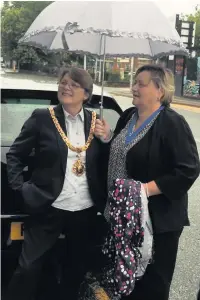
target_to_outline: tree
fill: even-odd
[[[17,60],[21,67],[27,69],[32,69],[38,68],[42,70],[52,69],[56,67],[60,67],[70,65],[72,61],[78,65],[83,65],[83,57],[72,53],[62,52],[53,53],[49,52],[48,53],[36,48],[26,45],[19,45],[18,42],[20,38],[24,35],[32,23],[42,10],[53,2],[51,1],[4,1],[3,6],[1,10],[1,45],[2,55],[5,60]]]
[[[8,59],[12,59],[17,57],[20,58],[20,52],[25,57],[30,58],[30,54],[31,53],[33,55],[33,60],[38,60],[37,55],[37,51],[33,49],[33,51],[26,47],[25,46],[22,52],[22,46],[19,46],[18,43],[19,39],[23,36],[37,16],[45,7],[49,5],[53,1],[13,1],[9,2],[4,1],[3,6],[1,10],[1,38],[2,56]],[[27,53],[25,56],[25,51],[31,52]]]
[[[200,7],[197,5],[195,9],[195,13],[193,14],[187,15],[183,18],[188,21],[192,21],[196,23],[195,40],[195,47],[197,48],[197,52],[200,53]]]
[[[12,58],[16,60],[16,62],[17,60],[19,65],[28,65],[32,66],[33,64],[35,65],[39,65],[41,62],[42,61],[37,52],[33,47],[19,45],[16,49],[13,50],[13,54]]]

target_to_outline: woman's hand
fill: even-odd
[[[151,195],[152,196],[158,195],[162,193],[156,184],[155,181],[151,181],[151,182],[143,184],[143,186],[145,190],[147,197],[148,199]]]
[[[103,119],[102,122],[100,119],[96,119],[96,122],[94,132],[95,136],[97,136],[99,138],[104,138],[102,139],[106,140],[110,139],[111,135],[111,132],[109,124]]]

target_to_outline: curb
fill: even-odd
[[[199,103],[193,102],[193,100],[190,101],[189,99],[189,101],[185,100],[179,100],[175,98],[172,103],[173,104],[177,104],[185,106],[188,106],[200,108],[200,100]],[[116,96],[120,96],[130,98],[132,98],[132,95],[128,93],[129,94],[124,93],[116,92],[109,91],[109,93]]]

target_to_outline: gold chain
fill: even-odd
[[[69,149],[75,152],[80,153],[87,150],[88,149],[90,145],[92,140],[94,137],[93,133],[94,133],[96,117],[96,112],[93,111],[92,114],[92,118],[90,131],[88,139],[85,145],[80,147],[76,147],[71,144],[68,138],[65,134],[58,121],[55,115],[54,109],[51,107],[49,107],[50,114],[55,125],[57,129],[63,140]]]

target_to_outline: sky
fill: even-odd
[[[199,10],[200,8],[200,0],[167,0],[169,1],[163,0],[155,0],[156,4],[169,20],[173,28],[175,26],[175,22],[176,14],[182,15],[192,14],[195,12],[195,8],[198,4]]]
[[[200,0],[167,0],[169,1],[163,0],[158,0],[156,1],[155,1],[164,14],[168,17],[170,17],[174,15],[183,13],[184,14],[189,14],[194,12],[195,10],[195,6],[198,5],[200,9]]]
[[[154,0],[158,6],[165,15],[172,20],[174,18],[176,14],[187,14],[194,13],[196,4],[197,6],[198,4],[200,9],[200,0],[158,0]],[[2,2],[4,1],[0,1],[0,6],[2,6]],[[152,1],[150,0],[145,0],[148,1]],[[75,0],[70,0],[73,1]],[[141,1],[143,0],[138,0]],[[114,1],[116,0],[112,0]]]

